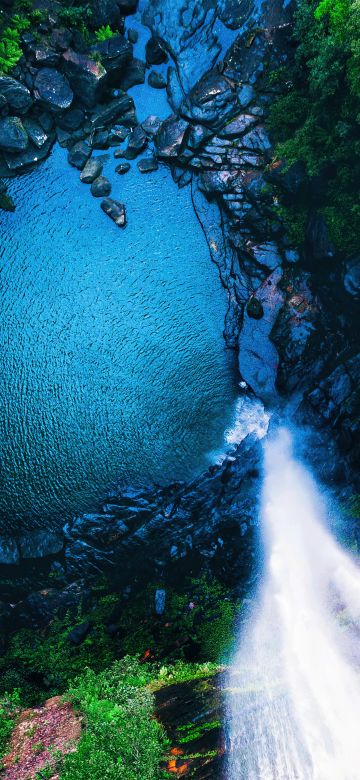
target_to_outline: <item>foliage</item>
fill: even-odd
[[[63,7],[58,10],[58,16],[61,22],[68,26],[68,27],[78,29],[82,31],[86,28],[87,24],[91,18],[92,12],[88,6],[76,6],[72,7]]]
[[[111,28],[109,24],[105,25],[107,26],[103,26],[99,28],[99,29],[95,31],[95,36],[96,38],[99,42],[108,40],[108,39],[112,38],[115,34]]]
[[[358,189],[360,174],[360,89],[359,75],[360,55],[360,0],[298,0],[295,16],[294,38],[297,45],[293,64],[281,79],[284,89],[272,107],[269,123],[270,129],[277,144],[277,155],[286,159],[289,166],[299,160],[304,161],[309,177],[321,175],[325,184],[323,193],[317,193],[315,206],[323,213],[327,220],[332,239],[340,251],[350,254],[357,246],[357,236],[360,229],[360,205]]]
[[[23,54],[21,46],[21,33],[30,27],[30,21],[23,16],[16,14],[11,18],[10,25],[1,30],[0,45],[0,72],[7,74],[13,69]]]
[[[60,776],[61,780],[105,780],[155,780],[161,776],[159,766],[166,744],[165,736],[162,728],[153,716],[154,703],[153,696],[146,686],[150,678],[148,669],[132,658],[126,657],[121,661],[116,662],[106,671],[98,675],[89,669],[77,679],[70,691],[70,698],[85,716],[86,728],[76,752],[65,757]]]
[[[20,692],[15,688],[10,694],[6,692],[0,700],[0,763],[4,754],[6,746],[14,726],[14,721],[16,717],[20,703]]]

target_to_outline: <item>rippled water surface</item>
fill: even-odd
[[[114,225],[79,180],[79,173],[67,165],[65,152],[57,147],[42,168],[10,184],[17,206],[16,214],[1,214],[1,331],[3,428],[0,441],[2,470],[0,513],[7,524],[22,520],[44,523],[63,520],[73,513],[93,509],[112,485],[154,480],[164,483],[173,478],[187,478],[208,465],[208,453],[223,445],[225,429],[232,424],[236,394],[233,355],[225,350],[222,332],[226,301],[192,207],[189,189],[179,191],[165,168],[142,178],[133,163],[132,171],[122,178],[114,174],[115,160],[108,158],[104,172],[113,180],[113,196],[125,200],[129,223],[124,232]]]

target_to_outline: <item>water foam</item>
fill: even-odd
[[[228,777],[233,780],[360,780],[360,742],[358,732],[360,721],[360,687],[359,666],[356,656],[360,610],[360,571],[351,557],[344,552],[326,528],[324,503],[313,480],[303,466],[294,459],[289,431],[282,429],[265,446],[265,473],[261,514],[264,543],[267,556],[266,572],[258,610],[251,617],[241,639],[240,648],[233,665],[229,689],[229,756]]]

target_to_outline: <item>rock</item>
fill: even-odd
[[[129,171],[131,166],[129,166],[131,165],[127,162],[120,164],[115,168],[115,172],[121,175],[123,175]]]
[[[105,26],[109,24],[112,29],[117,28],[121,21],[121,13],[118,2],[115,0],[91,0],[90,9],[91,7],[91,18],[90,16],[91,27],[96,30],[100,27]]]
[[[142,125],[138,125],[128,136],[128,142],[127,147],[124,153],[124,157],[127,159],[133,159],[144,149],[147,144],[147,137]]]
[[[258,126],[243,136],[241,141],[242,145],[249,149],[258,151],[265,152],[271,149],[271,143],[268,136],[267,132],[263,126]]]
[[[325,220],[321,214],[317,213],[312,213],[308,222],[306,230],[306,240],[307,246],[312,255],[315,260],[324,260],[334,255],[334,249],[331,242],[327,225]]]
[[[99,177],[102,171],[103,166],[101,161],[97,158],[90,158],[86,163],[80,175],[80,179],[83,183],[90,184]]]
[[[0,119],[0,149],[10,152],[19,152],[25,150],[28,145],[28,135],[21,121],[18,117],[8,117],[4,119]]]
[[[36,46],[30,47],[30,51],[32,51],[33,55],[33,61],[35,66],[40,66],[55,67],[59,64],[60,60],[60,53],[49,47],[45,45],[41,46],[37,44]]]
[[[82,643],[89,633],[91,629],[91,623],[88,621],[84,621],[83,623],[75,627],[68,633],[67,637],[70,642],[78,647]]]
[[[138,4],[138,0],[117,0],[117,3],[119,7],[121,14],[125,16],[132,14],[134,14],[137,8]]]
[[[163,63],[168,60],[168,56],[163,44],[159,38],[153,36],[146,42],[146,61],[148,65],[158,65]]]
[[[109,180],[104,176],[100,175],[92,182],[91,187],[91,194],[95,197],[104,197],[109,195],[111,191],[111,184]]]
[[[62,535],[40,529],[38,530],[28,531],[25,535],[25,532],[19,539],[20,554],[23,559],[42,558],[59,553],[63,549],[64,543],[64,539]]]
[[[148,84],[152,87],[156,89],[162,89],[166,88],[167,83],[165,77],[164,79],[163,75],[156,71],[151,71],[148,78]]]
[[[146,134],[147,135],[152,138],[156,135],[160,128],[163,121],[158,117],[154,115],[150,115],[142,122],[142,126]]]
[[[133,28],[129,28],[127,32],[128,38],[128,39],[132,44],[136,44],[138,40],[139,36],[139,34],[137,30]]]
[[[71,49],[69,49],[63,53],[63,69],[69,80],[72,89],[74,93],[87,107],[92,108],[97,104],[105,92],[107,81],[107,76],[106,71],[102,64],[95,61],[86,55],[77,53]]]
[[[0,95],[5,98],[10,108],[18,114],[23,114],[27,112],[32,105],[33,101],[29,90],[22,84],[15,79],[8,76],[0,76]]]
[[[39,148],[30,142],[25,150],[16,154],[14,153],[4,152],[5,161],[10,172],[21,172],[32,166],[47,157],[54,141],[55,136],[52,134],[44,144]]]
[[[96,130],[94,134],[92,134],[91,139],[91,145],[93,149],[98,149],[103,150],[108,149],[110,144],[109,141],[110,137],[110,133],[106,130]]]
[[[102,210],[120,227],[126,227],[126,215],[125,206],[121,203],[111,198],[106,198],[102,201],[101,206]]]
[[[66,28],[63,27],[59,28],[54,28],[51,34],[50,41],[51,46],[58,51],[63,52],[67,50],[71,45],[73,35],[71,31]]]
[[[267,242],[267,243],[255,245],[255,244],[248,245],[248,250],[256,262],[270,271],[273,271],[277,266],[281,266],[282,260],[278,250],[277,244],[274,242]]]
[[[236,90],[234,84],[222,74],[218,70],[214,69],[203,76],[191,90],[188,96],[184,101],[181,107],[181,111],[182,115],[204,124],[211,124],[213,128],[218,125],[223,126],[226,120],[233,117],[238,106]]]
[[[245,133],[246,130],[257,121],[255,117],[249,114],[241,114],[234,119],[233,119],[224,126],[219,132],[219,137],[230,138],[235,138],[240,136]]]
[[[124,156],[124,150],[122,149],[116,149],[114,153],[114,158],[116,159],[123,158]]]
[[[123,73],[127,64],[132,60],[133,52],[132,46],[128,40],[122,35],[116,35],[104,41],[99,42],[91,47],[91,51],[94,56],[100,60],[106,71],[107,75],[107,83],[117,83],[119,78]]]
[[[360,257],[355,257],[348,261],[345,265],[344,285],[346,292],[350,295],[356,300],[360,298]]]
[[[164,121],[155,137],[155,140],[157,155],[160,159],[167,159],[178,156],[183,144],[185,134],[188,124],[184,119],[179,119],[174,115],[172,115]]]
[[[73,166],[81,170],[83,169],[91,153],[91,150],[87,142],[81,141],[72,146],[68,153],[68,162]]]
[[[126,91],[136,85],[141,84],[145,82],[145,76],[146,64],[141,59],[133,58],[127,65],[121,77],[119,84],[122,90]]]
[[[64,75],[54,68],[41,68],[36,76],[34,84],[34,93],[37,100],[48,109],[55,111],[61,111],[70,107],[73,100],[73,93],[68,80]]]
[[[134,102],[132,98],[125,93],[121,93],[118,97],[104,105],[97,106],[91,116],[90,121],[93,128],[105,127],[119,120],[123,123],[124,117],[129,111],[134,110]]]
[[[66,112],[61,116],[57,118],[57,125],[65,130],[73,131],[78,129],[82,124],[84,120],[84,112],[78,108],[74,108]]]
[[[24,126],[29,138],[36,147],[40,149],[48,140],[49,136],[38,122],[33,119],[29,117],[26,117],[23,122]]]
[[[47,134],[53,129],[54,121],[52,115],[48,112],[43,111],[39,114],[37,118],[41,126]]]
[[[252,296],[249,301],[247,305],[246,309],[248,316],[252,318],[257,320],[261,319],[264,315],[264,311],[262,303],[254,296]]]
[[[155,610],[156,614],[160,616],[164,614],[165,610],[166,598],[166,590],[164,589],[157,589],[155,593]]]
[[[0,191],[0,209],[4,210],[5,211],[14,212],[15,210],[15,204],[12,198],[5,192],[7,191]]]
[[[15,540],[10,538],[0,537],[0,565],[11,565],[18,564],[20,557],[19,553],[18,546]]]
[[[138,169],[142,173],[149,173],[158,169],[158,164],[156,158],[152,156],[153,157],[146,157],[141,159],[137,164]]]
[[[255,91],[252,86],[248,84],[244,84],[240,89],[238,93],[238,97],[240,105],[245,109],[251,102],[255,96]]]

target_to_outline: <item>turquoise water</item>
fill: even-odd
[[[80,184],[78,171],[67,166],[66,153],[58,147],[39,169],[11,183],[10,190],[18,206],[15,214],[1,213],[1,347],[3,380],[1,384],[2,424],[0,451],[2,467],[0,510],[3,522],[10,526],[17,521],[45,524],[63,521],[76,512],[93,510],[113,485],[189,478],[209,464],[209,452],[223,446],[225,429],[233,423],[236,394],[234,356],[225,350],[222,333],[226,302],[203,235],[193,210],[189,189],[179,190],[163,166],[154,174],[142,177],[133,162],[131,172],[121,178],[113,172],[117,161],[108,156],[104,171],[113,182],[113,195],[127,204],[128,227],[121,231],[100,209],[99,200],[92,198],[86,185]]]

